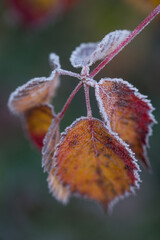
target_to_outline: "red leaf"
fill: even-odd
[[[138,93],[138,90],[128,83],[120,79],[111,79],[103,79],[97,84],[96,89],[96,96],[100,109],[101,114],[103,118],[111,128],[114,132],[119,134],[120,138],[127,143],[135,154],[137,159],[141,161],[148,169],[150,169],[150,165],[146,155],[146,147],[148,143],[148,138],[151,134],[151,127],[155,121],[153,116],[151,113],[153,108],[149,101],[146,97]]]

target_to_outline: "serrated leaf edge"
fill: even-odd
[[[124,84],[132,90],[133,90],[133,94],[138,98],[144,102],[147,103],[150,109],[148,112],[148,114],[150,118],[152,121],[149,125],[148,123],[148,133],[146,136],[145,140],[146,144],[143,144],[143,152],[147,162],[148,166],[150,166],[150,164],[147,153],[147,148],[149,148],[149,138],[152,134],[153,130],[152,131],[152,126],[157,123],[153,114],[152,113],[155,109],[152,105],[150,100],[146,98],[148,97],[147,96],[140,93],[139,93],[138,89],[128,82],[120,78],[102,78],[95,86],[95,94],[98,104],[100,113],[106,124],[108,128],[112,131],[111,129],[110,122],[108,118],[104,108],[103,105],[102,101],[99,95],[99,85],[103,84],[106,81],[110,81]]]
[[[108,206],[108,211],[112,211],[113,206],[120,200],[132,194],[135,194],[135,189],[139,189],[140,188],[139,184],[141,181],[139,174],[141,171],[137,162],[138,162],[136,158],[135,159],[135,155],[129,147],[129,145],[124,142],[120,137],[109,128],[108,127],[105,123],[98,119],[109,132],[112,136],[116,138],[116,140],[120,142],[125,148],[129,153],[132,159],[133,159],[133,163],[135,164],[136,170],[133,170],[133,173],[135,177],[135,186],[130,186],[130,190],[128,193],[127,191],[122,195],[112,200]],[[61,133],[60,142],[56,145],[55,150],[54,156],[55,160],[54,168],[56,169],[57,167],[57,154],[60,146],[64,140],[64,139],[67,135],[70,129],[71,129],[78,123],[82,120],[89,119],[86,117],[79,117],[81,118],[77,118],[70,126],[65,129],[63,133]],[[71,195],[78,196],[82,196],[82,195],[78,192]],[[63,185],[63,183],[59,176],[56,176],[60,179],[59,180]],[[70,189],[70,185],[67,185],[69,189]],[[87,196],[83,196],[84,197],[88,198]],[[92,119],[97,119],[95,118],[94,118]]]

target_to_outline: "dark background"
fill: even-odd
[[[72,50],[82,42],[95,42],[100,40],[109,32],[118,29],[128,29],[132,30],[147,16],[148,12],[144,12],[130,5],[125,1],[109,0],[82,0],[72,10],[41,30],[31,30],[11,24],[7,20],[7,11],[4,1],[0,1],[0,240],[86,240],[90,239],[125,240],[143,240],[160,240],[160,131],[158,123],[153,129],[153,135],[150,139],[150,148],[148,152],[153,171],[152,175],[142,169],[141,176],[142,181],[140,190],[137,190],[137,194],[119,202],[114,208],[112,215],[105,214],[99,205],[83,199],[72,198],[68,205],[64,206],[56,201],[49,193],[45,175],[41,166],[41,156],[24,136],[20,120],[10,113],[7,108],[8,95],[18,86],[23,84],[33,77],[49,75],[51,71],[48,62],[48,56],[50,52],[55,52],[60,56],[61,64],[64,69],[74,70],[69,61]],[[96,79],[103,77],[120,77],[127,80],[139,89],[141,93],[147,95],[156,109],[154,113],[158,122],[160,119],[160,15],[98,75]],[[84,95],[81,90],[74,99],[61,124],[61,131],[78,117],[87,115],[84,100]],[[74,78],[62,77],[61,86],[58,91],[57,97],[53,100],[56,112],[60,111],[65,101],[77,82]],[[92,89],[91,98],[94,116],[98,116],[98,112]]]

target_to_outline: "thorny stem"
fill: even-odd
[[[112,52],[92,71],[89,76],[93,78],[94,76],[98,74],[100,70],[102,70],[105,66],[107,64],[122,50],[125,46],[129,43],[145,28],[160,12],[160,3],[148,16],[146,19],[142,21],[140,25],[136,27],[126,39]]]
[[[90,103],[89,92],[89,86],[85,84],[84,85],[85,97],[86,101],[87,111],[87,116],[90,120],[92,117],[92,112]]]
[[[72,92],[66,102],[62,110],[58,115],[58,118],[61,120],[62,119],[70,104],[73,98],[82,86],[83,84],[83,82],[79,82],[79,83]]]

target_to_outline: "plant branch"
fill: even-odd
[[[59,75],[65,75],[77,78],[81,80],[81,75],[80,74],[69,71],[61,69],[58,69],[57,72]]]
[[[89,86],[85,84],[84,85],[85,97],[86,101],[87,111],[87,116],[90,120],[92,117],[92,112],[90,103],[89,92]]]
[[[112,52],[94,69],[90,74],[89,76],[93,78],[94,76],[98,74],[100,70],[102,70],[105,66],[107,64],[122,50],[125,46],[129,43],[145,28],[160,12],[160,3],[148,16],[145,20],[142,21],[140,25],[136,27],[126,39]]]
[[[72,92],[66,102],[63,108],[59,114],[58,113],[58,118],[61,120],[62,119],[70,104],[72,100],[81,87],[82,87],[83,83],[84,82],[79,82],[79,83]]]

